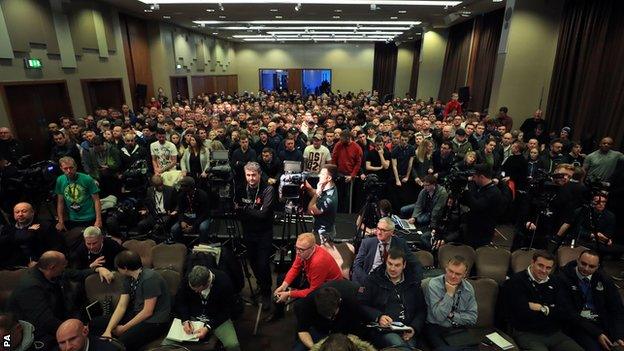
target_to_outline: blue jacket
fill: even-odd
[[[361,285],[363,285],[372,269],[377,251],[379,240],[375,237],[370,237],[362,240],[361,244],[353,264],[352,275],[351,280]],[[405,252],[407,259],[407,265],[410,266],[418,281],[422,280],[422,268],[418,260],[405,241],[405,240],[396,236],[393,236],[388,250],[392,248],[399,248]]]

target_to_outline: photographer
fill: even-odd
[[[308,205],[308,211],[314,216],[314,224],[313,228],[314,233],[319,235],[322,243],[332,242],[335,235],[335,221],[338,204],[338,193],[334,181],[338,173],[337,167],[331,163],[324,165],[319,174],[319,180],[316,189],[312,188],[310,184],[306,181],[304,185],[311,197],[312,197]]]
[[[123,172],[131,168],[137,161],[142,160],[146,161],[146,164],[151,165],[150,161],[150,157],[146,148],[138,144],[136,135],[132,132],[125,134],[124,139],[125,145],[121,149],[121,168]]]
[[[463,194],[462,201],[471,209],[466,215],[466,227],[463,238],[464,243],[471,246],[475,249],[481,246],[487,245],[493,240],[496,222],[503,200],[500,190],[492,180],[492,171],[490,167],[484,164],[475,165],[475,173],[472,177],[472,181],[468,185],[468,189]]]
[[[274,188],[261,180],[261,172],[260,165],[255,162],[248,162],[244,167],[246,184],[237,190],[234,201],[242,226],[243,236],[247,250],[250,265],[254,273],[260,289],[263,306],[268,309],[271,305],[271,289],[272,281],[270,265],[270,258],[272,251],[274,203],[275,199]]]
[[[173,226],[171,230],[172,239],[177,242],[182,242],[183,234],[199,233],[200,243],[208,243],[210,222],[209,213],[210,208],[208,196],[206,192],[196,187],[195,181],[192,177],[186,176],[179,181],[180,191],[178,198],[177,209],[178,221]]]

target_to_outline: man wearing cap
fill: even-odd
[[[503,199],[499,189],[492,180],[492,170],[487,164],[479,164],[475,166],[475,173],[472,177],[472,182],[469,183],[468,190],[464,192],[463,202],[471,209],[466,216],[466,227],[463,240],[464,243],[471,246],[476,249],[481,246],[487,245],[492,241],[499,211],[502,207]]]
[[[322,134],[317,133],[313,136],[312,140],[312,144],[306,147],[303,154],[304,160],[304,171],[310,172],[313,175],[318,176],[322,167],[327,163],[331,161],[331,154],[327,147],[322,145],[323,138]]]
[[[457,161],[463,160],[467,152],[472,151],[472,147],[471,143],[467,140],[466,131],[462,128],[460,128],[455,131],[455,136],[451,142],[453,147],[453,151],[455,155]]]
[[[174,224],[171,229],[172,239],[177,242],[181,242],[183,233],[195,233],[199,232],[200,238],[200,242],[204,243],[208,243],[210,222],[209,214],[210,208],[208,195],[205,191],[196,187],[194,178],[186,176],[179,181],[180,191],[178,198],[176,211],[178,215],[178,222]]]

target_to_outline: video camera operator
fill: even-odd
[[[275,200],[274,187],[261,180],[261,172],[260,165],[256,162],[249,162],[244,166],[245,184],[238,189],[234,198],[235,208],[243,230],[243,237],[247,250],[250,265],[253,271],[259,286],[263,305],[270,309],[271,303],[272,281],[270,265],[270,258],[272,251],[274,204]]]
[[[487,245],[493,240],[496,223],[503,200],[500,190],[492,179],[493,177],[491,168],[486,164],[479,164],[475,166],[475,172],[472,177],[472,181],[468,185],[468,189],[463,193],[462,202],[471,209],[465,216],[466,222],[466,226],[463,237],[463,242],[475,248]]]
[[[338,195],[336,186],[334,181],[339,173],[336,165],[330,164],[325,164],[322,168],[319,174],[319,180],[316,189],[312,188],[310,184],[306,181],[303,185],[311,197],[312,197],[308,205],[308,211],[314,216],[314,224],[313,229],[314,233],[319,235],[322,243],[333,242],[335,234],[335,221],[338,205]]]
[[[519,204],[518,230],[511,250],[526,246],[530,246],[539,249],[545,249],[548,243],[566,220],[568,220],[579,203],[581,199],[576,199],[570,190],[569,182],[574,173],[574,166],[567,164],[559,164],[555,168],[552,176],[542,171],[541,179],[533,179],[533,183],[530,183],[527,192],[526,200]]]

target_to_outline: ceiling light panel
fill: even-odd
[[[378,6],[439,6],[443,7],[446,6],[453,7],[462,3],[462,1],[448,1],[426,0],[138,0],[146,4],[265,4],[269,3],[276,4],[304,4],[327,5],[369,5],[374,4]]]
[[[268,30],[266,31],[275,30],[348,30],[367,31],[376,30],[403,31],[408,30],[412,27],[379,27],[375,26],[367,27],[343,26],[227,26],[225,27],[217,27],[221,30],[232,30],[236,31],[243,30]]]
[[[363,25],[399,25],[416,26],[421,24],[421,21],[395,21],[391,22],[385,21],[324,21],[312,20],[308,21],[302,20],[264,20],[242,21],[225,21],[203,20],[197,20],[193,23],[209,25],[230,24],[239,24],[246,23],[251,24],[288,25]]]
[[[354,35],[354,31],[344,32],[334,32],[312,31],[281,31],[279,32],[271,31],[266,34],[278,36],[285,35],[333,35],[331,34],[340,35],[342,34],[347,35]],[[364,32],[359,32],[358,30],[357,35],[399,35],[404,32],[384,32],[380,31]]]

